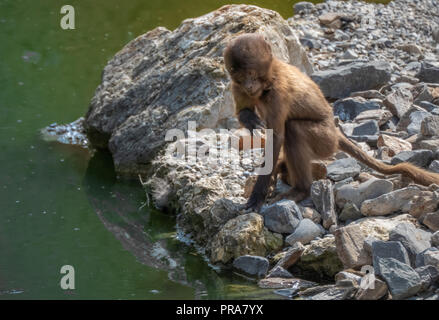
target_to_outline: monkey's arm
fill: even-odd
[[[232,90],[234,98],[235,104],[235,112],[238,119],[241,124],[246,128],[251,131],[255,129],[262,129],[266,127],[263,122],[255,112],[255,104],[256,102],[251,99],[245,94],[244,94],[236,84],[232,84]]]
[[[253,211],[259,212],[260,209],[263,204],[268,193],[272,175],[273,175],[273,172],[277,165],[281,148],[284,140],[284,125],[279,117],[275,117],[271,122],[266,124],[269,129],[273,129],[273,169],[269,174],[263,175],[259,175],[253,189],[249,199],[246,205],[246,209],[250,209]]]

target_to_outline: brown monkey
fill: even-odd
[[[385,174],[400,173],[423,185],[439,184],[439,175],[421,169],[409,163],[402,163],[394,166],[385,164],[369,156],[342,134],[335,124],[331,107],[324,97],[319,87],[307,76],[293,66],[273,57],[270,45],[259,34],[243,34],[232,40],[225,50],[224,55],[225,65],[232,79],[232,90],[235,102],[236,113],[241,124],[250,130],[261,128],[273,129],[273,163],[277,165],[281,148],[283,147],[284,161],[278,162],[280,166],[286,166],[289,177],[288,181],[293,186],[288,196],[298,201],[309,195],[312,178],[311,160],[328,158],[339,149],[349,154],[375,170]],[[272,175],[259,175],[245,208],[258,211],[264,202]],[[278,173],[282,168],[275,169]]]

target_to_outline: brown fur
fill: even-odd
[[[273,149],[273,163],[278,164],[280,150],[283,146],[284,158],[275,169],[275,174],[280,173],[284,176],[288,173],[288,181],[294,188],[289,194],[296,200],[301,200],[309,194],[312,177],[311,160],[328,158],[340,149],[374,169],[384,174],[401,173],[409,177],[419,184],[428,185],[434,183],[439,184],[439,175],[431,173],[406,163],[393,166],[387,165],[369,156],[344,136],[334,123],[332,108],[325,99],[320,89],[309,77],[302,73],[295,67],[273,57],[270,46],[259,34],[245,34],[236,38],[229,44],[224,53],[226,67],[232,79],[232,88],[238,117],[241,123],[250,130],[260,127],[262,122],[266,128],[274,130]],[[258,210],[265,200],[270,182],[271,175],[260,175],[247,204],[248,209]]]

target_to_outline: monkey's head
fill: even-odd
[[[273,59],[272,54],[271,47],[264,39],[261,35],[255,34],[243,34],[234,39],[229,43],[224,52],[224,59],[226,68],[235,84],[239,85],[250,97],[257,98],[266,90],[271,86],[271,64]]]

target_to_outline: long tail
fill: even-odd
[[[353,143],[339,131],[339,149],[345,152],[378,172],[385,174],[391,174],[398,173],[412,179],[415,183],[427,186],[434,184],[439,184],[439,174],[434,173],[427,171],[409,163],[402,163],[394,165],[388,165],[370,156]]]

